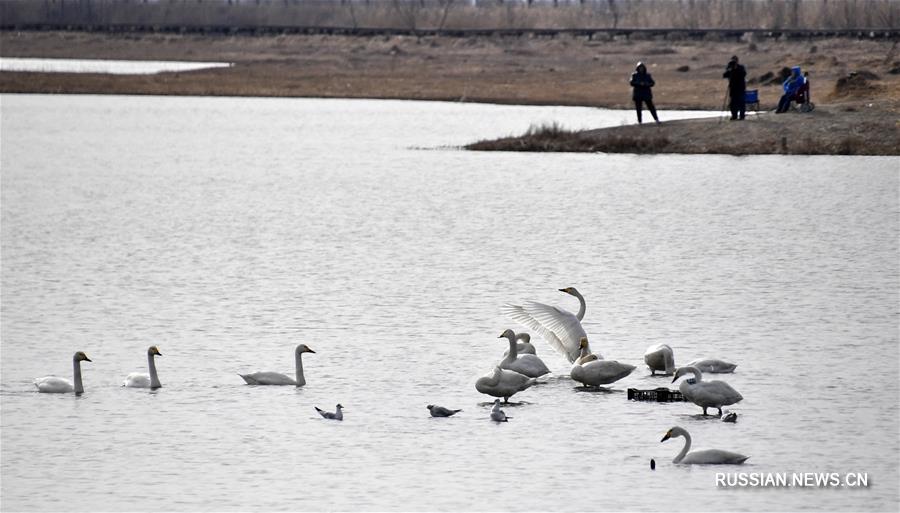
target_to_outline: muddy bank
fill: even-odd
[[[627,153],[730,154],[734,155],[763,154],[834,155],[900,155],[900,128],[897,115],[864,105],[860,109],[847,105],[837,108],[820,107],[809,113],[790,113],[784,114],[764,113],[739,122],[720,118],[672,121],[655,124],[633,125],[577,132],[573,132],[555,127],[536,127],[521,136],[470,144],[466,149],[486,151],[581,152]]]

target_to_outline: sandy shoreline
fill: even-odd
[[[208,95],[400,99],[631,108],[629,76],[637,59],[646,62],[657,83],[653,97],[659,109],[721,110],[726,85],[720,74],[731,54],[740,55],[751,79],[798,64],[809,70],[816,110],[799,121],[807,130],[800,135],[785,125],[798,125],[799,115],[765,116],[766,141],[772,135],[779,144],[746,147],[749,153],[782,152],[781,136],[794,141],[809,139],[815,143],[795,146],[795,152],[805,145],[812,153],[898,154],[900,143],[900,54],[894,41],[831,39],[797,41],[762,40],[755,42],[635,40],[594,41],[575,37],[541,38],[364,37],[316,35],[220,36],[0,31],[0,51],[3,57],[79,58],[234,62],[233,67],[152,75],[125,75],[0,72],[0,93]],[[732,153],[731,129],[707,120],[702,130],[685,123],[663,124],[667,139],[680,143],[666,145],[666,152],[707,153]],[[611,130],[638,139],[632,148],[622,145],[620,151],[642,152],[661,145],[649,142],[649,131],[632,133],[624,127],[581,134],[576,139],[609,137]],[[772,110],[780,94],[780,85],[749,84],[760,89],[761,110]],[[837,81],[854,71],[874,74],[845,88],[836,88]],[[580,143],[556,151],[603,151]],[[866,145],[873,140],[886,140],[888,144]],[[539,146],[521,147],[535,151],[548,151]]]

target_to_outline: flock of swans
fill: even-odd
[[[613,383],[631,374],[637,368],[629,364],[607,359],[591,349],[587,335],[581,324],[586,311],[586,299],[573,287],[558,290],[579,299],[579,311],[574,314],[558,307],[532,302],[521,305],[504,305],[503,312],[511,319],[536,332],[573,365],[569,377],[587,387],[597,387]],[[539,357],[528,333],[518,333],[508,328],[498,338],[505,338],[509,347],[491,372],[475,381],[476,391],[496,398],[491,408],[490,419],[496,422],[507,422],[509,418],[501,408],[501,398],[506,402],[514,395],[534,385],[540,377],[551,372]],[[676,367],[671,346],[660,344],[649,347],[643,357],[653,376],[659,371],[667,376],[674,375],[672,383],[689,374],[694,377],[680,382],[679,390],[686,399],[703,409],[704,416],[709,408],[717,408],[720,418],[724,407],[742,401],[742,396],[728,384],[720,380],[703,381],[703,373],[731,373],[737,365],[716,359],[695,360],[682,367]],[[726,451],[712,450],[689,452],[692,438],[684,428],[676,426],[667,431],[662,442],[675,437],[685,437],[685,446],[672,462],[683,464],[739,464],[747,460],[746,456]],[[295,377],[275,372],[258,372],[240,375],[247,385],[304,386],[306,382],[303,371],[302,354],[315,352],[304,343],[295,347]],[[40,393],[84,393],[80,362],[92,362],[84,352],[78,351],[73,355],[74,383],[54,375],[35,379],[34,384]],[[163,355],[155,345],[147,349],[148,373],[132,373],[126,376],[123,387],[158,389],[162,386],[157,373],[155,357]],[[427,405],[432,417],[449,417],[461,411],[434,405]],[[337,403],[335,413],[314,408],[324,419],[343,420],[343,406]],[[731,413],[722,420],[734,422],[736,415]]]

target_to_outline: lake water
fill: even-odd
[[[24,58],[14,58],[2,57],[0,61],[0,71],[35,72],[88,73],[121,74],[129,75],[134,74],[154,74],[162,72],[180,72],[231,66],[231,63],[178,61],[146,61],[124,60]]]
[[[2,99],[2,417],[2,498],[5,511],[406,510],[896,511],[898,507],[898,286],[900,161],[896,158],[473,153],[452,148],[477,139],[524,132],[530,125],[555,121],[572,128],[630,123],[633,113],[590,109],[349,100],[4,95]],[[574,285],[588,300],[584,325],[597,351],[639,368],[606,392],[576,391],[566,361],[535,336],[535,345],[554,375],[513,398],[508,424],[493,424],[473,382],[497,362],[506,346],[497,336],[513,324],[501,315],[501,304],[535,300],[577,310],[577,301],[556,291]],[[736,374],[719,376],[743,394],[736,425],[700,417],[694,404],[627,402],[625,389],[667,386],[668,378],[651,378],[641,359],[647,345],[671,343],[677,362],[712,356],[739,363]],[[724,470],[760,473],[867,472],[868,488],[717,488],[714,475]],[[659,441],[674,424],[690,430],[696,447],[733,450],[751,456],[742,468],[684,467],[671,464],[683,440]],[[272,370],[291,373],[293,347],[300,342],[317,351],[304,357],[307,387],[246,387],[237,372]],[[31,379],[53,373],[71,378],[71,356],[85,350],[84,396],[37,394]],[[126,373],[144,370],[148,345],[159,345],[160,391],[121,388]],[[312,407],[331,409],[340,401],[346,407],[344,423],[320,419]],[[432,403],[464,410],[451,419],[431,419],[425,406]]]

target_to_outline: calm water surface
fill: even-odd
[[[154,74],[162,72],[179,72],[231,66],[231,63],[180,61],[145,61],[123,60],[81,59],[16,58],[0,58],[0,70],[5,71],[34,72],[87,73],[126,74]]]
[[[898,158],[667,156],[470,153],[451,148],[476,139],[523,132],[532,123],[556,121],[573,128],[631,122],[632,113],[597,110],[379,101],[3,95],[2,99],[2,502],[5,510],[663,510],[898,510]],[[508,424],[494,425],[473,383],[502,356],[501,330],[515,326],[499,314],[502,303],[536,300],[575,310],[578,303],[555,289],[575,285],[589,301],[584,326],[603,355],[640,366],[608,392],[578,392],[567,377],[569,365],[539,339],[535,345],[555,375],[515,397]],[[702,419],[695,405],[627,402],[625,388],[665,386],[669,379],[649,377],[641,359],[647,345],[671,343],[678,362],[713,356],[739,362],[738,372],[723,378],[744,395],[737,425]],[[658,442],[673,424],[689,429],[696,448],[722,448],[750,455],[745,472],[866,472],[867,489],[726,489],[715,487],[716,468],[672,466],[682,440]],[[305,357],[307,387],[248,387],[236,373],[258,370],[293,371],[292,348],[302,341],[318,352]],[[86,350],[84,396],[37,394],[30,380],[51,373],[71,377],[71,355]],[[125,374],[146,369],[145,350],[159,344],[160,391],[120,388]],[[344,423],[320,420],[312,406],[331,408],[340,401],[347,409]],[[429,402],[464,409],[452,419],[429,419]]]

